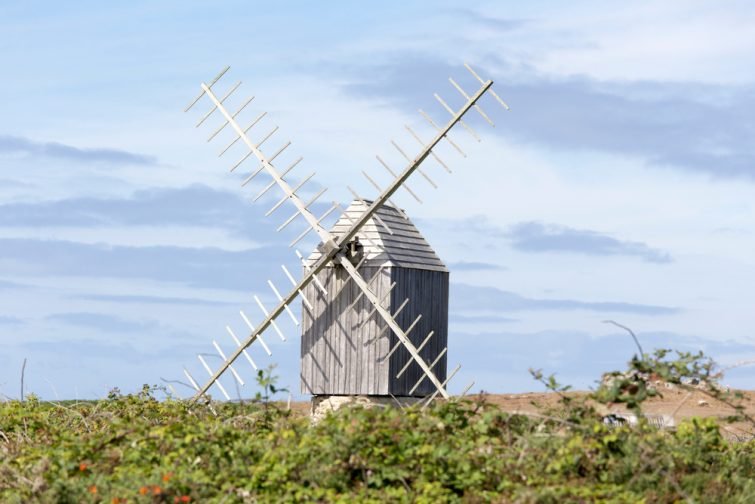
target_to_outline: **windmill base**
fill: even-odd
[[[377,407],[403,407],[413,405],[425,399],[424,397],[394,396],[377,396],[361,395],[357,396],[349,395],[314,395],[312,399],[311,411],[310,412],[313,423],[316,423],[323,419],[328,413],[335,411],[343,407],[351,407],[355,406],[368,408]]]

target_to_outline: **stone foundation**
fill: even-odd
[[[343,407],[350,407],[355,406],[368,408],[377,407],[404,407],[416,404],[425,399],[422,397],[407,397],[403,396],[399,397],[387,396],[347,396],[325,395],[317,395],[312,397],[311,409],[310,413],[313,423],[317,423],[322,419],[330,412],[335,411]]]

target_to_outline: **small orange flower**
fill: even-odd
[[[97,489],[96,485],[93,485],[88,488],[88,491],[93,494],[97,494]]]
[[[88,469],[88,465],[84,462],[83,462],[79,464],[79,470],[82,471],[82,472],[87,470]]]
[[[190,502],[191,499],[190,496],[186,495],[184,495],[180,497],[180,501],[184,503],[186,503]]]
[[[160,495],[162,492],[161,488],[159,486],[155,485],[152,491],[154,495]]]
[[[162,476],[162,480],[163,482],[167,482],[172,478],[173,474],[174,473],[169,472]]]
[[[141,495],[146,495],[149,491],[148,487],[144,486],[142,486],[141,488],[140,486],[139,493]]]

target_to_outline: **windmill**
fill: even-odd
[[[231,397],[219,379],[228,371],[238,385],[245,385],[236,363],[243,358],[256,370],[258,366],[251,354],[253,349],[272,355],[266,339],[271,330],[282,340],[287,339],[276,320],[285,312],[302,331],[302,391],[312,394],[350,394],[420,396],[429,404],[436,396],[449,397],[446,386],[462,366],[446,373],[448,273],[403,211],[391,198],[401,188],[421,202],[407,181],[416,171],[432,186],[438,187],[421,165],[429,156],[450,173],[448,166],[434,150],[443,140],[462,156],[467,156],[448,134],[459,124],[479,142],[481,138],[463,118],[472,108],[492,126],[493,122],[477,102],[487,93],[508,110],[506,103],[492,90],[492,80],[484,80],[468,65],[464,65],[480,86],[469,94],[454,79],[448,79],[465,102],[456,110],[437,94],[433,95],[450,116],[446,123],[434,121],[424,110],[419,112],[436,134],[426,143],[409,125],[404,128],[422,148],[412,157],[396,141],[390,141],[407,164],[398,171],[377,155],[377,159],[393,180],[383,188],[367,172],[362,173],[379,194],[368,200],[349,187],[354,199],[347,209],[335,202],[319,216],[312,211],[325,188],[306,200],[301,195],[314,174],[303,177],[294,185],[289,176],[303,158],[299,157],[282,170],[274,162],[292,143],[286,142],[276,150],[267,150],[268,141],[278,130],[277,125],[260,137],[255,133],[267,112],[258,113],[245,127],[240,124],[240,116],[255,97],[244,100],[232,112],[227,106],[241,82],[231,85],[223,95],[216,92],[230,67],[226,67],[209,83],[200,83],[201,91],[185,110],[189,111],[205,97],[211,107],[195,124],[200,128],[213,114],[222,116],[220,125],[209,135],[208,142],[231,129],[231,140],[220,153],[220,157],[239,144],[243,152],[229,170],[234,172],[253,156],[259,163],[240,181],[243,188],[264,172],[270,179],[253,199],[258,201],[276,186],[283,195],[265,214],[270,216],[288,202],[295,211],[278,226],[278,232],[298,220],[304,220],[305,228],[289,245],[293,247],[313,231],[320,243],[308,258],[296,251],[303,268],[300,275],[295,275],[283,265],[282,270],[292,287],[284,294],[270,279],[266,282],[279,303],[270,310],[256,295],[254,299],[263,316],[256,326],[242,309],[239,313],[249,333],[242,339],[227,325],[226,330],[235,347],[227,354],[215,339],[212,344],[222,364],[213,370],[203,353],[197,356],[209,377],[202,386],[185,367],[183,372],[194,390],[193,401],[205,396],[214,385],[228,401]],[[339,210],[341,215],[333,229],[326,229],[325,220]],[[300,301],[304,320],[301,324],[291,308]],[[395,253],[386,245],[393,236],[404,236],[404,240],[394,240]],[[436,309],[437,315],[423,318],[422,308]],[[428,328],[428,320],[440,326],[421,334],[417,328]],[[324,359],[331,359],[327,372],[322,364]],[[335,331],[339,346],[329,341]],[[413,291],[415,300],[402,295]]]

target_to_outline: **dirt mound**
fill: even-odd
[[[663,385],[657,388],[660,395],[649,399],[643,404],[643,412],[650,416],[665,417],[671,418],[676,425],[685,418],[696,417],[714,417],[723,419],[733,414],[734,410],[731,406],[711,398],[699,390],[687,390],[671,385]],[[507,412],[540,413],[547,408],[557,406],[560,398],[556,393],[535,393],[517,394],[486,394],[486,400]],[[747,414],[751,417],[755,416],[755,391],[741,391],[743,395],[742,404]],[[723,428],[730,434],[734,436],[744,435],[751,430],[744,424],[736,423],[732,424],[723,424]],[[608,406],[596,404],[596,409],[605,414],[628,414],[627,409],[621,405]],[[587,395],[586,392],[570,392],[569,395],[575,397]]]

